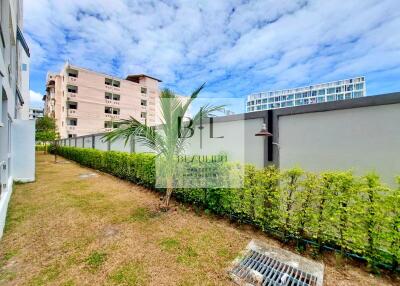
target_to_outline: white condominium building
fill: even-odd
[[[366,85],[364,77],[354,77],[356,78],[342,80],[296,88],[283,90],[254,93],[247,96],[246,105],[246,111],[248,112],[264,110],[268,110],[289,107],[313,104],[340,100],[344,100],[366,96]]]

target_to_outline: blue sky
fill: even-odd
[[[33,106],[41,106],[41,96],[44,92],[46,73],[50,71],[59,71],[66,60],[76,65],[122,77],[128,74],[145,73],[163,80],[162,87],[168,87],[180,94],[188,94],[203,82],[208,82],[202,97],[242,97],[253,92],[294,87],[362,75],[366,76],[368,95],[400,91],[400,2],[396,0],[307,0],[219,1],[215,0],[199,1],[189,0],[185,1],[87,0],[52,1],[48,0],[24,0],[24,31],[31,50],[31,102]]]

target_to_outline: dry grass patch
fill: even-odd
[[[137,286],[148,285],[149,276],[145,269],[144,265],[137,261],[133,261],[135,262],[130,262],[119,267],[110,273],[108,280],[112,285],[129,286]]]
[[[247,244],[251,238],[259,239],[274,246],[280,246],[277,242],[268,238],[263,234],[248,227],[239,227],[200,212],[196,213],[183,206],[179,206],[173,211],[162,213],[155,210],[159,200],[158,195],[143,188],[99,172],[97,177],[79,178],[80,174],[93,172],[74,163],[66,164],[54,164],[52,156],[38,154],[37,159],[37,181],[33,183],[16,185],[12,196],[7,219],[7,225],[0,250],[0,285],[232,285],[226,270],[234,258]],[[339,269],[328,261],[325,273],[326,285],[395,285],[392,280],[374,277],[358,268],[347,264]]]

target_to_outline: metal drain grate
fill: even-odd
[[[285,250],[273,248],[266,246],[260,246],[260,242],[252,241],[246,249],[244,253],[235,260],[231,269],[229,272],[233,279],[240,285],[251,285],[262,286],[266,285],[281,286],[318,286],[322,285],[323,273],[323,268],[322,264],[311,261]]]

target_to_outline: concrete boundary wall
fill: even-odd
[[[369,171],[376,171],[388,185],[395,186],[394,177],[400,174],[400,92],[381,95],[364,97],[355,99],[331,102],[265,111],[260,111],[214,118],[214,124],[222,126],[232,132],[244,123],[244,143],[235,142],[232,138],[218,143],[234,155],[238,152],[245,152],[245,162],[261,167],[271,165],[275,165],[284,169],[297,166],[310,171],[320,172],[330,170],[354,170],[356,174],[361,175]],[[75,146],[75,141],[80,143],[76,144],[79,148],[82,141],[87,142],[83,147],[104,150],[111,150],[142,153],[151,151],[134,141],[130,142],[125,146],[122,140],[110,144],[101,139],[103,134],[82,135],[83,139],[61,139],[61,146]],[[257,137],[253,136],[261,129],[262,123],[266,123],[268,131],[274,135],[270,137]],[[219,149],[214,146],[209,151],[214,152]]]

